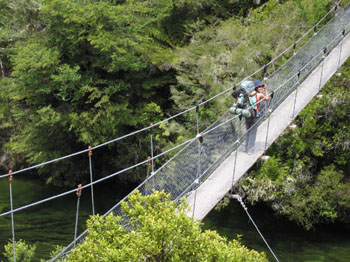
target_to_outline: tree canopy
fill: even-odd
[[[350,124],[348,114],[350,107],[349,77],[350,73],[350,59],[348,59],[338,72],[326,85],[321,91],[322,98],[315,98],[310,103],[298,116],[294,122],[298,127],[294,130],[287,130],[282,137],[275,142],[266,153],[272,157],[267,161],[258,165],[251,175],[241,180],[240,185],[236,188],[242,195],[246,195],[248,200],[253,204],[265,200],[278,214],[286,216],[291,220],[308,229],[312,228],[319,223],[330,223],[336,221],[350,223],[350,174],[349,170],[350,156],[349,151],[350,139]]]
[[[140,129],[203,101],[229,87],[277,55],[306,31],[305,26],[311,26],[328,11],[335,0],[262,1],[261,7],[254,5],[252,1],[210,0],[124,0],[110,1],[86,0],[0,1],[1,10],[0,45],[0,64],[2,71],[0,82],[0,128],[2,133],[0,154],[5,156],[7,169],[36,164],[79,151]],[[146,160],[151,151],[148,134],[138,134],[119,143],[110,144],[93,156],[93,164],[99,171],[97,176],[103,176]],[[77,156],[74,160],[69,159],[47,167],[40,168],[38,172],[46,182],[58,185],[69,185],[86,182],[89,176],[86,166],[86,156]],[[163,151],[194,135],[193,114],[189,113],[154,130],[155,153]],[[201,130],[227,109],[232,101],[223,96],[200,109]],[[127,177],[128,181],[139,180],[145,177],[145,172],[137,170]],[[293,28],[273,26],[273,24],[301,25]],[[277,63],[282,63],[289,56],[285,56]],[[273,70],[277,64],[268,69]]]
[[[191,218],[186,215],[186,206],[185,202],[178,204],[172,201],[170,195],[163,192],[154,191],[152,195],[143,196],[138,192],[133,193],[128,200],[122,204],[122,209],[130,224],[126,227],[122,225],[122,218],[111,214],[106,217],[96,216],[90,218],[87,223],[89,231],[85,241],[81,244],[68,255],[67,261],[135,261],[160,261],[164,262],[187,261],[249,261],[260,262],[267,261],[265,254],[250,250],[243,246],[236,240],[229,241],[215,232],[210,230],[202,231],[199,222],[193,222]]]

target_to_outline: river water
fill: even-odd
[[[350,262],[350,226],[342,225],[318,227],[315,231],[304,231],[288,221],[276,218],[268,208],[255,206],[248,209],[259,228],[280,261],[331,262]],[[66,245],[73,241],[77,206],[77,198],[74,193],[67,196],[24,210],[14,214],[15,230],[15,240],[24,239],[28,244],[37,244],[36,256],[33,261],[37,261],[41,258],[47,259],[51,251],[57,245]],[[234,202],[220,212],[212,211],[203,221],[205,229],[217,230],[220,234],[230,239],[235,238],[238,234],[242,236],[242,241],[245,246],[259,251],[263,251],[268,255],[270,262],[274,260],[241,206]],[[14,208],[31,203],[59,193],[57,188],[44,186],[39,180],[29,179],[16,179],[13,183],[13,194]],[[112,182],[94,185],[96,212],[102,214],[108,211],[128,190],[117,190],[111,187]],[[92,212],[90,192],[86,188],[81,197],[79,213],[79,233],[85,229],[85,221]],[[3,258],[4,246],[11,237],[11,216],[0,217],[0,262]],[[8,211],[10,207],[9,196],[9,184],[7,179],[0,179],[0,213]]]
[[[269,245],[280,262],[350,262],[350,225],[339,224],[318,226],[315,230],[307,231],[284,219],[275,217],[269,208],[262,206],[248,206],[248,211]],[[242,235],[241,242],[247,247],[267,254],[269,261],[276,261],[263,241],[245,212],[238,202],[235,201],[219,212],[214,210],[203,220],[205,229],[217,230],[221,235],[233,240],[238,235]]]
[[[15,240],[22,239],[28,243],[37,245],[36,254],[34,261],[38,261],[42,258],[49,258],[50,253],[56,245],[61,245],[65,246],[74,240],[74,235],[77,205],[77,198],[75,193],[14,213],[15,235]],[[43,185],[41,181],[32,179],[14,179],[12,186],[14,209],[72,189],[60,189]],[[118,190],[112,187],[113,181],[98,183],[94,187],[94,195],[95,213],[104,214],[128,192],[128,189]],[[85,230],[85,221],[92,213],[92,206],[90,190],[84,189],[80,200],[79,211],[78,234]],[[12,236],[11,225],[11,215],[0,217],[0,262],[3,258],[4,246]],[[7,179],[0,179],[0,214],[10,210],[9,189],[9,184]]]

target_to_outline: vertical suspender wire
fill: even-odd
[[[342,36],[343,40],[342,38],[340,49],[339,56],[337,69],[339,69],[340,65],[342,52],[343,42],[345,35],[345,29],[343,29],[342,32]]]
[[[151,158],[149,155],[147,158],[147,173],[146,180],[147,182],[150,175]],[[145,186],[146,194],[151,194],[152,192],[152,185],[150,188],[150,183],[145,183]]]
[[[233,188],[235,180],[235,175],[236,167],[238,152],[239,143],[239,139],[237,139],[234,145],[235,147],[235,145],[237,146],[235,154],[234,166],[233,168],[232,183],[232,188]]]
[[[151,159],[150,155],[149,157],[148,155],[147,160],[148,160],[147,165],[147,176],[146,178],[147,180],[150,174]]]
[[[270,110],[270,106],[272,101],[271,101],[274,95],[273,91],[270,96],[270,101],[268,102],[268,106],[267,111],[269,115],[268,118],[267,128],[265,142],[264,149],[264,154],[263,152],[264,156],[266,151],[267,146],[267,142],[269,133],[269,129],[271,116],[272,110]]]
[[[296,54],[296,47],[297,43],[295,42],[293,45],[293,56],[297,55]]]
[[[153,124],[151,123],[150,133],[151,149],[151,156],[152,168],[152,172],[151,174],[155,173],[154,172],[154,154],[153,139]]]
[[[74,242],[74,249],[76,246],[76,242],[77,234],[78,224],[79,210],[80,202],[80,198],[82,190],[82,185],[80,184],[79,183],[78,188],[76,193],[77,197],[77,203],[76,218],[75,225]]]
[[[236,163],[237,159],[238,150],[239,144],[239,136],[233,145],[233,147],[237,147],[236,150],[235,155],[234,168],[233,166],[232,181],[231,192],[232,192],[234,184],[235,178]],[[236,83],[233,87],[233,91],[235,91],[236,87]],[[232,122],[231,120],[231,125],[233,125]]]
[[[268,118],[267,128],[265,141],[264,150],[264,156],[267,148],[267,144],[269,132],[270,121],[272,113],[272,110],[270,109],[270,105],[269,103],[268,109],[267,111],[269,115]]]
[[[199,104],[196,104],[196,126],[197,134],[199,134]]]
[[[324,65],[325,61],[325,57],[327,50],[326,46],[323,50],[324,54],[323,55],[322,61],[323,60],[322,62],[321,71],[319,85],[319,90],[321,89],[323,74]]]
[[[297,81],[296,85],[297,85],[295,96],[294,102],[293,109],[292,119],[294,119],[296,105],[297,95],[299,87],[299,84],[301,71],[299,70],[297,74]]]
[[[14,222],[14,214],[11,212],[11,218],[12,232],[13,250],[14,262],[16,262],[16,256],[15,239]],[[12,191],[12,180],[13,182],[12,170],[9,170],[9,180],[10,198],[10,207],[12,212],[13,208],[13,204]]]
[[[153,136],[153,125],[151,122],[150,127],[150,135],[151,151],[151,175],[155,174],[154,173],[154,153]],[[155,188],[154,182],[154,178],[153,180],[152,187]],[[152,193],[152,188],[151,191]]]
[[[194,217],[196,203],[197,187],[197,186],[199,183],[198,179],[200,175],[200,167],[201,149],[201,141],[203,140],[199,140],[202,138],[203,139],[199,133],[199,106],[200,105],[196,104],[196,124],[197,138],[199,138],[198,143],[198,151],[197,166],[197,170],[196,177],[194,185],[195,185],[194,199],[192,213],[192,220]]]
[[[90,145],[88,149],[89,150],[88,154],[89,158],[89,163],[90,175],[91,191],[92,210],[92,214],[95,215],[94,198],[93,184],[92,167],[92,158],[91,160],[92,154],[92,149]]]

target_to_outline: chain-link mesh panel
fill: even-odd
[[[240,144],[244,141],[246,133],[244,122],[240,117],[226,113],[208,128],[204,132],[204,136],[198,136],[184,147],[164,165],[154,173],[135,189],[139,190],[144,195],[151,194],[153,189],[158,190],[163,190],[168,193],[171,193],[173,199],[176,200],[180,198],[190,191],[196,189],[232,152],[238,148]],[[273,93],[273,99],[268,102],[262,102],[261,109],[263,115],[267,116],[267,108],[270,112],[278,107],[319,64],[322,63],[326,56],[343,38],[343,30],[349,33],[350,8],[339,10],[335,16],[315,34],[283,65],[268,77],[265,82],[269,88]],[[119,201],[107,214],[112,212],[116,215],[122,216],[121,205]],[[52,260],[63,259],[64,257],[74,245],[72,242],[62,253]],[[78,238],[77,243],[83,242],[86,231]],[[122,201],[128,201],[126,196]],[[265,118],[260,117],[260,122]],[[127,223],[127,217],[124,222]]]

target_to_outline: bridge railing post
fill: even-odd
[[[11,216],[12,234],[13,250],[14,262],[16,262],[16,255],[15,238],[14,221],[14,215],[12,211],[13,211],[13,204],[12,187],[12,183],[13,179],[12,170],[9,170],[9,181],[10,199]]]
[[[195,191],[194,196],[194,200],[192,212],[192,218],[194,218],[195,208],[196,204],[196,200],[197,188],[199,184],[199,178],[201,175],[201,167],[200,163],[201,159],[201,145],[203,141],[203,134],[201,133],[199,133],[199,105],[197,102],[196,107],[196,127],[198,142],[198,151],[197,164],[197,168],[196,177],[194,183],[195,188],[194,189]]]
[[[323,77],[324,65],[327,51],[327,47],[324,47],[323,50],[322,63],[320,77],[319,86],[319,90],[321,89]]]
[[[268,108],[267,112],[268,112],[269,115],[268,118],[267,128],[265,141],[264,150],[264,155],[267,149],[268,136],[269,134],[270,121],[272,113],[272,109]]]
[[[82,191],[82,184],[79,184],[76,192],[77,198],[77,203],[76,218],[75,225],[74,242],[74,249],[76,246],[76,240],[77,236],[78,222],[79,215],[80,199]]]
[[[150,125],[150,136],[151,152],[151,166],[152,170],[151,174],[155,173],[154,172],[154,151],[153,136],[153,127],[154,129],[152,122]]]
[[[92,214],[95,215],[94,197],[93,182],[92,165],[92,158],[91,160],[92,154],[92,149],[90,145],[88,148],[89,163],[90,177],[91,189],[91,193],[92,209]]]
[[[232,188],[233,188],[235,180],[235,176],[236,168],[238,153],[239,143],[239,138],[235,141],[234,146],[234,147],[236,146],[235,158],[234,163],[232,178]]]
[[[198,150],[197,167],[196,178],[194,182],[195,187],[194,200],[192,212],[192,218],[194,218],[196,202],[197,188],[200,183],[199,178],[200,180],[201,174],[201,148],[203,141],[203,133],[199,133],[198,135],[197,133],[198,143]]]
[[[295,93],[293,108],[292,119],[294,119],[295,113],[296,104],[298,91],[299,87],[300,79],[301,71],[299,70],[297,74],[297,80],[296,85],[297,85]]]
[[[341,60],[342,51],[343,45],[343,41],[345,37],[345,29],[343,29],[342,32],[342,37],[340,49],[338,63],[337,69],[339,69]]]

